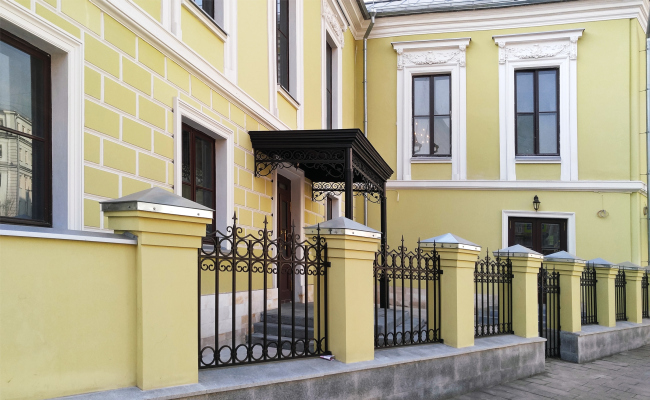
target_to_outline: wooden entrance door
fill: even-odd
[[[291,233],[292,229],[291,210],[291,181],[283,176],[277,175],[277,210],[276,227],[281,244],[286,244],[279,247],[278,251],[282,252],[286,261],[288,262],[280,264],[278,272],[278,294],[280,303],[290,302],[293,298],[292,265],[290,261],[292,258]]]
[[[524,218],[509,218],[509,246],[519,244],[545,255],[551,254],[560,251],[567,251],[567,219]]]

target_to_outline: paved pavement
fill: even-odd
[[[584,364],[576,364],[553,359],[547,359],[545,372],[529,378],[518,380],[469,393],[455,398],[460,400],[475,399],[586,399],[594,400],[608,399],[650,399],[650,345],[621,353],[592,362]]]

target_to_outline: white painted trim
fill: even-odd
[[[215,139],[215,183],[216,203],[215,217],[216,229],[225,232],[226,227],[230,226],[234,210],[234,132],[229,128],[198,110],[178,97],[174,97],[174,125],[173,129],[174,135],[174,193],[182,197],[182,124],[187,123]]]
[[[508,221],[510,217],[537,218],[560,219],[567,219],[567,251],[571,254],[576,255],[576,229],[575,212],[569,212],[529,211],[506,210],[502,210],[502,248],[508,248]]]
[[[623,19],[637,19],[643,30],[647,28],[649,6],[647,0],[581,0],[544,4],[530,5],[463,11],[428,13],[395,17],[377,18],[369,39],[413,35],[494,30],[567,24]],[[341,0],[352,24],[351,28],[356,40],[361,40],[368,24],[363,18],[355,0]]]
[[[82,41],[59,28],[48,21],[11,2],[0,2],[0,21],[3,28],[33,44],[51,55],[52,85],[52,166],[53,175],[52,200],[53,227],[58,229],[83,230],[83,134],[84,98],[83,92],[84,68]]]
[[[305,104],[304,97],[305,88],[304,81],[304,77],[305,73],[304,68],[304,5],[303,1],[296,1],[295,6],[295,11],[296,19],[294,23],[295,25],[295,35],[296,61],[295,65],[296,77],[296,89],[294,94],[299,106],[297,110],[297,129],[304,129],[304,107],[300,107],[300,104]]]
[[[22,237],[37,238],[60,240],[69,240],[91,242],[137,245],[137,239],[131,239],[124,237],[119,237],[122,235],[115,235],[108,233],[102,233],[95,235],[78,231],[58,232],[45,230],[46,228],[35,228],[32,230],[18,230],[4,229],[0,228],[0,236]]]
[[[92,0],[96,4],[106,10],[117,20],[150,44],[159,49],[169,58],[209,85],[214,90],[218,92],[229,101],[266,126],[273,130],[288,130],[288,126],[280,120],[251,96],[229,80],[219,71],[174,35],[166,30],[154,19],[134,4],[123,0]],[[271,61],[268,65],[274,65]]]
[[[164,7],[170,7],[170,22],[169,20],[170,25],[169,29],[171,33],[177,37],[177,38],[182,39],[181,16],[181,8],[182,0],[171,0],[168,2],[163,2]]]
[[[269,109],[276,118],[279,118],[279,114],[276,88],[277,84],[277,52],[276,48],[277,44],[276,31],[276,20],[275,16],[276,12],[276,0],[267,0],[267,16],[268,58],[268,67],[269,101]]]
[[[470,42],[470,38],[457,38],[451,39],[393,42],[392,45],[398,55],[397,78],[397,179],[411,180],[412,146],[412,79],[414,75],[444,73],[451,73],[451,86],[452,108],[451,123],[452,127],[451,138],[451,161],[446,157],[445,162],[452,164],[452,180],[467,180],[466,165],[466,49]],[[438,162],[428,158],[419,162]]]
[[[191,0],[182,0],[182,7],[189,11],[192,15],[201,21],[205,27],[218,37],[225,43],[228,38],[226,34],[217,26],[217,22],[213,20],[202,12],[198,8]]]
[[[331,38],[334,43],[334,47],[343,48],[345,44],[344,34],[347,29],[347,24],[344,16],[338,6],[333,3],[337,0],[321,0],[321,13],[323,22]]]
[[[290,93],[289,93],[283,88],[279,85],[277,85],[276,88],[278,94],[279,94],[293,106],[296,110],[300,108],[300,104],[297,100],[292,97]]]
[[[460,181],[438,180],[389,180],[386,187],[390,190],[415,189],[422,190],[511,190],[515,191],[524,190],[567,191],[639,193],[647,196],[647,186],[642,181],[526,181],[522,180],[514,181],[492,180],[472,180]]]
[[[584,29],[567,30],[511,35],[494,36],[495,44],[499,46],[499,108],[500,142],[500,180],[516,180],[515,117],[515,71],[519,69],[557,67],[559,71],[559,108],[561,177],[562,181],[578,181],[577,116],[577,42],[583,33]]]
[[[223,1],[224,24],[224,28],[228,34],[228,39],[226,40],[224,53],[224,66],[226,78],[236,85],[238,81],[238,30],[237,18],[238,8],[238,1]]]
[[[327,57],[326,53],[327,49],[326,42],[332,47],[332,80],[332,87],[333,91],[332,96],[333,101],[332,118],[332,129],[338,129],[343,128],[343,94],[343,74],[343,53],[342,51],[344,40],[340,41],[334,37],[336,27],[332,28],[331,23],[328,23],[326,13],[323,10],[321,35],[322,39],[321,52],[321,102],[322,108],[321,112],[322,128],[327,129],[327,92],[326,88],[327,82],[327,67],[326,63]],[[330,7],[327,0],[323,0],[323,7]]]

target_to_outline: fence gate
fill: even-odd
[[[539,336],[546,339],[546,349],[545,354],[547,358],[552,357],[560,357],[560,296],[559,273],[553,270],[549,271],[543,264],[538,274],[538,322]]]

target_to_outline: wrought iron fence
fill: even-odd
[[[403,242],[396,250],[389,250],[386,245],[376,253],[373,267],[375,304],[374,317],[375,347],[380,348],[427,343],[443,342],[440,336],[441,297],[440,286],[440,258],[434,247],[430,249],[422,249],[419,242],[415,251],[408,251]]]
[[[559,272],[554,271],[549,271],[543,264],[538,273],[538,326],[539,336],[546,339],[545,350],[546,357],[560,357],[560,295]]]
[[[587,265],[584,270],[580,278],[581,292],[581,325],[598,324],[597,319],[597,310],[596,287],[597,282],[596,275],[596,271],[593,265]]]
[[[625,272],[623,268],[619,268],[619,271],[615,278],[615,307],[616,321],[627,321],[626,308],[626,279]]]
[[[500,257],[490,258],[489,251],[485,258],[477,260],[474,273],[475,293],[475,325],[475,337],[479,337],[503,334],[514,333],[512,325],[512,277],[512,264],[508,255],[504,260]]]
[[[293,228],[273,239],[273,232],[267,229],[267,220],[257,235],[245,234],[235,218],[232,226],[228,227],[226,233],[214,232],[205,238],[199,252],[198,270],[199,294],[199,368],[209,368],[259,362],[309,357],[328,353],[327,298],[327,245],[320,232],[310,240],[302,241]],[[287,283],[290,293],[289,300],[283,303],[279,293],[283,282]],[[293,288],[303,284],[302,300]]]
[[[642,293],[642,318],[650,318],[649,307],[649,299],[648,295],[649,281],[649,276],[648,271],[645,271],[642,277],[641,283]]]

